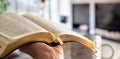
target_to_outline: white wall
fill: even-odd
[[[59,7],[59,0],[51,0],[50,3],[51,4],[50,7],[51,11],[50,9],[50,16],[51,14],[50,19],[53,21],[59,23],[60,18]]]
[[[59,12],[60,10],[60,15],[69,17],[67,18],[68,20],[67,24],[65,24],[67,28],[68,27],[70,30],[72,27],[72,21],[71,12],[72,14],[71,5],[71,0],[59,0],[60,4],[59,3],[60,8]]]

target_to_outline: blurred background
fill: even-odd
[[[0,0],[0,14],[2,14],[10,12],[15,12],[21,15],[27,13],[42,17],[42,18],[46,19],[59,23],[63,25],[67,28],[71,30],[76,32],[89,38],[94,42],[96,46],[98,51],[96,55],[95,53],[95,56],[87,55],[90,54],[88,53],[93,54],[87,50],[84,46],[78,43],[72,42],[73,43],[68,43],[64,45],[65,55],[64,59],[120,59],[120,22],[120,0]],[[9,58],[13,59],[28,59],[32,58],[26,54],[23,53],[18,50],[17,50],[12,54],[15,56]]]

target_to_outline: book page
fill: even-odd
[[[68,28],[65,28],[61,25],[57,23],[53,22],[49,20],[47,20],[33,16],[29,14],[25,14],[27,15],[22,15],[25,17],[29,19],[39,25],[51,32],[56,35],[57,39],[61,39],[63,41],[75,41],[81,43],[86,46],[93,50],[95,50],[95,48],[93,42],[88,39],[85,37],[79,34],[67,29]]]
[[[25,17],[39,25],[44,28],[53,33],[57,36],[58,36],[64,33],[69,33],[71,32],[67,31],[65,27],[60,25],[60,24],[53,22],[49,20],[44,19],[33,16],[29,14],[24,14],[26,15],[22,15]],[[57,30],[58,29],[60,30]]]
[[[23,20],[26,18],[23,18],[23,17],[13,13],[10,13],[6,15],[4,14],[5,15],[0,15],[0,34],[3,35],[8,38],[11,38],[23,35],[37,32],[49,32],[39,26],[35,24],[30,21],[26,20]]]
[[[22,15],[25,17],[39,25],[44,28],[53,33],[57,36],[59,36],[65,34],[71,34],[75,35],[80,36],[84,38],[86,37],[83,37],[84,36],[77,34],[79,33],[72,32],[74,31],[69,30],[60,24],[53,22],[49,20],[44,19],[33,16],[29,14],[24,14],[26,15]]]

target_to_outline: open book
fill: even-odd
[[[14,13],[6,13],[8,14],[4,14],[0,15],[0,58],[2,58],[6,56],[6,55],[10,53],[14,50],[23,45],[31,42],[43,42],[49,44],[55,42],[53,43],[58,43],[62,45],[65,42],[69,42],[73,41],[78,42],[89,48],[90,50],[95,51],[95,47],[92,41],[91,41],[83,36],[72,31],[68,30],[59,24],[53,22],[49,20],[47,20],[40,18],[37,17],[29,14],[26,14],[22,16],[19,15]]]

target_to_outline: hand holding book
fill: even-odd
[[[42,19],[43,18],[39,18],[35,16],[28,14],[26,14],[22,16],[18,15],[14,13],[9,13],[1,15],[0,16],[0,47],[1,45],[0,52],[0,58],[4,57],[5,56],[12,51],[21,46],[28,43],[33,42],[38,42],[38,41],[47,43],[48,44],[53,42],[58,43],[62,44],[61,45],[65,42],[69,42],[73,41],[78,42],[82,44],[87,47],[93,51],[95,51],[95,48],[93,42],[83,36],[72,31],[68,30],[60,25],[60,24],[55,23],[51,21]]]

